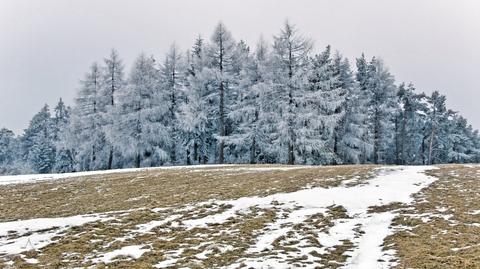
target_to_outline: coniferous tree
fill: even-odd
[[[394,136],[393,117],[397,107],[396,90],[393,77],[385,67],[382,61],[374,57],[368,65],[367,74],[367,89],[369,92],[370,99],[368,103],[369,111],[369,120],[368,125],[372,133],[373,145],[372,159],[373,163],[392,163],[394,158],[391,154],[395,151],[393,140]]]
[[[112,49],[109,57],[104,59],[103,73],[100,93],[100,97],[102,104],[102,127],[105,133],[111,132],[115,120],[113,117],[117,103],[118,93],[125,87],[126,83],[124,76],[124,67],[118,53],[115,49]],[[113,142],[107,140],[108,145],[105,145],[108,149],[107,169],[111,169],[114,164],[114,156],[118,158],[120,154],[114,152]],[[117,160],[117,164],[121,161]]]
[[[199,164],[201,163],[205,164],[211,159],[209,155],[213,144],[213,133],[214,125],[212,120],[215,116],[211,106],[214,102],[214,98],[215,94],[212,90],[212,85],[211,72],[206,68],[205,51],[203,39],[199,36],[195,41],[195,43],[190,54],[188,75],[185,81],[184,93],[185,97],[185,102],[180,105],[179,120],[179,126],[182,132],[182,144],[185,148],[186,162],[188,164],[195,163]]]
[[[54,165],[55,158],[54,131],[55,130],[54,123],[51,117],[49,106],[45,105],[32,119],[27,129],[26,128],[21,139],[23,148],[23,158],[35,173],[47,173],[51,172]]]
[[[295,148],[297,141],[295,131],[296,124],[295,119],[299,112],[297,108],[296,98],[300,95],[300,88],[304,86],[304,82],[307,72],[308,60],[309,54],[312,48],[312,41],[298,34],[296,27],[288,22],[286,22],[280,34],[274,37],[273,56],[273,74],[272,76],[276,94],[275,98],[278,106],[278,120],[276,127],[278,134],[277,141],[278,145],[286,148],[286,152],[280,155],[279,161],[285,161],[289,164],[295,164]]]
[[[73,145],[69,146],[66,142],[69,131],[70,116],[71,110],[70,108],[66,106],[61,97],[59,101],[54,109],[55,115],[53,119],[55,128],[54,132],[54,141],[56,148],[56,153],[54,166],[53,171],[62,173],[74,171],[75,162],[74,158],[73,149]]]
[[[94,170],[107,168],[107,163],[109,150],[106,146],[106,140],[103,128],[102,112],[105,111],[104,104],[100,94],[102,78],[101,70],[97,63],[92,63],[90,70],[85,76],[84,80],[81,81],[81,87],[75,100],[75,105],[72,111],[70,130],[72,135],[67,135],[72,141],[68,143],[76,148],[74,157],[77,166],[76,170]]]
[[[1,128],[0,131],[0,175],[3,174],[15,173],[16,171],[11,168],[18,157],[16,153],[16,144],[18,143],[13,131],[5,128]],[[21,170],[17,172],[22,172]]]
[[[343,110],[344,112],[338,126],[335,131],[336,140],[338,145],[336,148],[336,154],[342,161],[342,163],[359,163],[363,147],[363,142],[362,138],[366,131],[365,127],[363,123],[365,120],[364,106],[361,104],[366,100],[363,100],[359,87],[355,82],[348,58],[342,58],[338,52],[334,59],[334,64],[336,72],[339,74],[339,86],[345,90],[345,98]]]
[[[155,67],[155,62],[153,58],[141,54],[135,62],[129,78],[128,85],[118,96],[118,108],[116,111],[116,118],[112,140],[117,142],[115,146],[122,150],[127,163],[131,163],[134,167],[162,165],[168,161],[168,148],[170,144],[170,140],[167,126],[165,121],[168,114],[168,96],[159,88],[159,72]]]
[[[265,159],[267,148],[270,144],[265,126],[268,126],[268,119],[265,114],[269,89],[268,68],[268,48],[266,42],[261,38],[257,45],[256,51],[252,55],[244,48],[240,51],[243,51],[242,58],[243,67],[239,75],[238,92],[235,100],[228,116],[233,125],[232,132],[229,136],[227,142],[233,150],[229,161],[236,162],[246,163],[269,162]]]
[[[173,165],[177,163],[177,152],[181,150],[178,147],[180,140],[180,130],[178,116],[180,112],[180,107],[183,100],[182,87],[185,73],[182,55],[179,52],[177,45],[173,44],[166,56],[163,64],[161,70],[162,89],[168,97],[169,106],[168,110],[169,110],[167,123],[169,130],[170,143],[169,147],[170,157],[170,161]]]
[[[346,90],[341,87],[340,77],[340,73],[335,71],[335,67],[332,61],[330,46],[327,47],[324,52],[314,57],[311,64],[308,77],[308,85],[298,98],[299,116],[300,125],[296,129],[298,140],[298,144],[302,149],[303,163],[320,164],[342,163],[337,155],[338,149],[338,137],[336,133],[344,115],[343,107],[345,104],[345,98]]]
[[[206,53],[206,59],[208,62],[208,72],[211,72],[212,80],[218,96],[214,102],[219,106],[215,109],[217,112],[217,118],[216,129],[218,129],[216,136],[218,152],[216,155],[219,164],[224,163],[225,158],[224,154],[225,146],[225,141],[227,134],[227,118],[229,102],[231,98],[231,89],[234,85],[233,76],[233,72],[235,72],[236,56],[236,46],[231,34],[221,22],[216,27],[211,38],[211,42],[208,47]]]
[[[423,140],[423,146],[426,157],[426,164],[442,163],[442,157],[445,153],[445,137],[444,133],[445,131],[445,127],[448,123],[448,116],[449,112],[446,107],[445,103],[446,97],[442,95],[441,96],[439,92],[435,91],[427,98],[429,105],[429,110],[427,111],[426,122],[426,127],[425,129],[426,133]]]

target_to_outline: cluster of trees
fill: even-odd
[[[428,164],[458,162],[480,162],[480,136],[461,115],[446,108],[444,96],[435,91],[430,95],[418,93],[412,84],[395,84],[394,78],[379,58],[368,59],[363,55],[356,59],[356,69],[352,70],[348,59],[328,46],[318,54],[312,53],[312,41],[300,35],[295,27],[287,22],[270,46],[261,38],[253,51],[244,41],[236,42],[223,24],[217,24],[210,41],[197,37],[192,49],[182,54],[174,44],[160,64],[152,57],[140,54],[127,77],[124,71],[124,65],[115,49],[101,64],[93,63],[82,81],[73,108],[67,107],[61,99],[54,109],[52,115],[47,104],[36,114],[23,134],[17,137],[7,129],[0,129],[0,173],[51,172],[64,172],[118,168],[185,164],[230,163],[344,164],[368,163],[391,164]]]

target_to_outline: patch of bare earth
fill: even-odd
[[[348,180],[349,185],[360,184],[374,175],[374,166],[297,167],[246,165],[220,168],[153,169],[145,171],[89,176],[37,183],[0,186],[0,222],[16,220],[49,217],[61,217],[94,213],[102,213],[110,217],[68,229],[53,238],[53,243],[41,249],[29,249],[22,253],[13,255],[0,255],[0,267],[7,267],[14,262],[13,268],[70,268],[77,267],[112,268],[149,268],[156,264],[165,267],[209,268],[230,265],[242,257],[248,256],[247,251],[270,224],[289,215],[289,210],[276,204],[266,208],[251,207],[247,212],[237,212],[225,222],[210,224],[203,227],[190,227],[183,225],[183,221],[202,218],[228,210],[229,206],[215,201],[235,199],[250,196],[265,196],[282,192],[292,192],[309,187],[335,187]],[[278,255],[292,251],[287,263],[300,266],[307,262],[294,253],[304,246],[321,247],[312,234],[329,228],[334,220],[348,217],[341,207],[332,207],[326,213],[312,216],[303,223],[295,224],[291,231],[299,241],[295,242],[277,237],[274,248],[264,255]],[[344,262],[347,257],[344,253],[352,247],[349,241],[318,255],[318,260],[329,260],[335,263],[322,265],[329,267]],[[136,259],[129,256],[117,256],[109,260],[105,258],[108,253],[132,245],[142,246],[143,255]],[[38,264],[28,264],[28,258],[35,258]]]

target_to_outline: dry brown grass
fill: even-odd
[[[266,168],[275,166],[235,166],[235,169],[221,169],[217,167],[197,169],[154,169],[145,171],[81,177],[40,183],[0,186],[0,221],[46,217],[59,217],[92,213],[115,212],[109,213],[114,219],[93,222],[69,229],[62,235],[54,238],[55,242],[35,252],[23,253],[27,257],[35,257],[40,262],[33,267],[56,268],[89,267],[93,265],[92,260],[96,253],[104,253],[130,245],[143,245],[150,250],[136,260],[118,257],[115,261],[107,265],[101,262],[95,265],[96,268],[148,268],[162,260],[178,259],[172,268],[185,266],[191,268],[211,268],[230,264],[245,256],[245,252],[264,231],[265,227],[289,212],[281,211],[274,202],[270,209],[252,208],[247,214],[240,213],[226,222],[202,228],[187,229],[183,226],[173,227],[168,223],[153,229],[150,233],[138,234],[128,237],[137,225],[163,219],[174,214],[179,216],[177,221],[200,218],[227,210],[229,206],[215,203],[211,199],[226,200],[249,196],[264,196],[281,192],[292,192],[307,187],[336,187],[345,179],[358,179],[349,184],[359,184],[374,175],[374,166],[360,166],[310,167],[284,171],[280,170],[254,171],[248,169],[254,167]],[[327,229],[334,219],[346,216],[343,208],[331,208],[328,216],[321,216],[307,221],[310,226],[296,226],[294,230],[307,240],[313,229],[320,227]],[[321,256],[340,262],[347,258],[342,254],[352,246],[346,241],[328,256]],[[18,255],[3,257],[4,261],[13,260],[16,268],[33,268]],[[295,257],[288,261],[292,264],[302,264],[302,257]],[[194,256],[208,251],[208,256],[204,260]],[[185,209],[185,204],[192,204],[195,208]],[[279,247],[287,249],[289,245],[281,243]],[[155,208],[167,208],[161,211],[151,210]],[[175,255],[171,253],[179,249],[183,250]],[[126,236],[125,242],[116,240]],[[0,256],[0,268],[3,261]],[[225,251],[224,246],[230,246]]]
[[[300,267],[314,263],[318,268],[337,268],[349,257],[345,254],[354,248],[353,242],[345,241],[322,254],[312,252],[313,261],[299,254],[302,247],[323,248],[317,238],[318,232],[327,232],[338,220],[350,218],[341,206],[329,208],[325,214],[314,214],[301,223],[294,224],[288,234],[275,239],[272,249],[256,254],[245,253],[270,224],[289,215],[289,211],[276,202],[268,209],[254,207],[245,213],[239,213],[223,223],[190,229],[166,223],[153,229],[150,233],[132,234],[137,225],[178,214],[176,222],[209,216],[228,210],[229,206],[212,200],[226,200],[249,196],[264,196],[280,192],[291,192],[307,187],[336,187],[345,179],[358,178],[348,185],[360,184],[373,175],[375,166],[344,166],[301,168],[287,171],[273,170],[259,172],[247,170],[253,166],[236,166],[236,170],[227,168],[223,171],[217,167],[197,169],[165,170],[157,169],[128,173],[120,173],[76,178],[31,184],[0,186],[0,221],[46,217],[55,217],[115,211],[107,214],[115,219],[92,222],[72,228],[55,238],[55,242],[41,249],[7,257],[0,257],[0,269],[7,266],[1,263],[10,260],[15,262],[15,268],[68,268],[93,266],[97,268],[149,268],[160,261],[177,259],[171,268],[185,267],[194,268],[214,268],[238,262],[240,258],[274,258],[284,254],[289,265]],[[480,225],[480,214],[470,214],[480,208],[480,167],[467,167],[459,165],[445,165],[428,173],[438,178],[436,182],[414,195],[415,202],[411,205],[397,203],[369,208],[369,213],[393,211],[400,215],[394,219],[392,226],[401,229],[385,239],[385,247],[396,249],[400,268],[480,268]],[[149,250],[136,260],[125,257],[117,257],[111,264],[95,263],[91,260],[99,254],[118,249],[130,245],[143,245]],[[36,265],[28,264],[23,258],[36,258],[40,262]],[[202,253],[209,253],[203,258],[196,257]],[[185,209],[185,204],[192,204],[193,208]],[[360,227],[355,232],[361,235]],[[166,208],[159,211],[153,208]],[[123,236],[127,240],[119,241]],[[264,168],[273,166],[257,166]],[[12,238],[19,235],[11,234]]]
[[[440,169],[428,171],[429,174],[439,179],[421,192],[415,195],[415,202],[412,208],[403,208],[400,215],[394,219],[393,226],[406,226],[410,229],[398,232],[386,239],[386,245],[393,244],[399,258],[399,264],[396,268],[480,268],[480,226],[472,225],[480,222],[480,214],[470,214],[475,210],[480,210],[480,167],[468,167],[460,165],[443,165]]]
[[[350,179],[357,176],[360,180],[372,176],[374,166],[334,166],[313,167],[284,171],[279,170],[257,171],[241,170],[256,167],[268,168],[274,165],[239,166],[226,172],[217,167],[197,169],[193,168],[185,169],[153,169],[139,172],[117,173],[82,177],[28,184],[0,186],[0,222],[19,219],[26,219],[44,217],[55,217],[124,210],[136,208],[151,208],[180,205],[213,199],[233,199],[248,196],[263,196],[280,192],[292,192],[308,186],[319,187],[328,187],[337,186],[344,179]]]

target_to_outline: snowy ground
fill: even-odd
[[[62,217],[23,220],[0,223],[0,265],[2,258],[5,266],[21,267],[30,264],[59,265],[68,267],[110,265],[114,268],[118,266],[149,265],[158,268],[178,267],[267,268],[290,268],[294,267],[313,268],[391,268],[399,264],[398,251],[389,240],[399,233],[410,230],[405,222],[397,226],[398,219],[404,218],[405,210],[416,207],[420,194],[436,181],[437,177],[427,175],[425,171],[435,171],[436,167],[420,166],[375,168],[376,176],[367,180],[359,180],[358,176],[341,179],[340,183],[330,187],[306,186],[291,192],[278,192],[264,196],[248,196],[228,200],[210,199],[206,196],[204,201],[176,206],[144,208]],[[239,173],[246,175],[282,172],[284,176],[312,169],[307,167],[210,167],[210,173]],[[446,207],[438,207],[436,213],[408,214],[426,223],[437,217],[447,221],[453,218],[452,212]],[[450,250],[456,253],[478,247],[479,242]],[[468,211],[469,216],[477,217],[479,210],[474,208]],[[193,173],[207,173],[198,167],[188,170]],[[35,180],[33,176],[28,181]]]
[[[117,173],[124,173],[139,172],[151,170],[183,169],[191,169],[193,166],[163,166],[165,167],[145,168],[117,169],[97,171],[90,171],[70,173],[52,174],[37,174],[15,175],[0,176],[0,185],[21,184],[33,183],[45,181],[51,181],[55,180],[72,178],[89,176],[96,175],[105,175]],[[221,168],[228,167],[234,165],[196,165],[194,169],[213,168]]]

